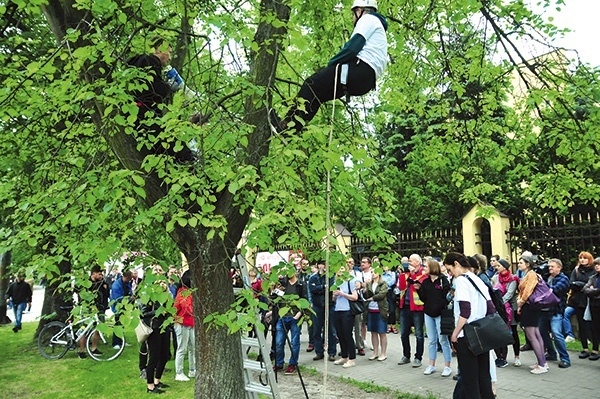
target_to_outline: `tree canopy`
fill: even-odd
[[[196,397],[243,397],[241,365],[228,369],[213,366],[239,359],[239,340],[222,327],[211,328],[201,322],[209,315],[226,312],[234,301],[228,274],[230,260],[243,237],[245,245],[262,249],[322,242],[333,220],[342,222],[355,233],[387,246],[391,229],[428,229],[455,223],[470,204],[481,200],[514,213],[564,211],[576,206],[597,205],[599,194],[598,164],[593,160],[599,149],[597,69],[557,53],[548,40],[561,32],[518,0],[433,0],[379,1],[379,10],[390,22],[388,33],[390,63],[375,92],[344,105],[328,103],[308,127],[285,141],[271,134],[267,121],[268,109],[285,110],[303,79],[324,65],[346,41],[352,29],[350,2],[260,1],[41,0],[0,2],[0,56],[2,84],[0,91],[0,150],[1,252],[13,251],[15,261],[47,276],[60,288],[73,275],[81,276],[94,263],[101,264],[126,251],[146,251],[156,263],[171,264],[179,261],[179,250],[187,256],[193,276],[199,348],[210,348],[199,357],[200,371],[210,377],[196,381]],[[159,121],[160,132],[151,136],[134,129],[138,111],[131,94],[144,85],[145,72],[127,65],[132,56],[149,52],[149,40],[158,33],[173,44],[173,63],[195,95],[176,94]],[[190,144],[199,160],[191,168],[150,150],[157,144],[177,149]],[[190,116],[200,110],[200,124],[190,122]],[[563,1],[548,1],[543,6],[559,8]],[[525,50],[535,43],[536,57]]]

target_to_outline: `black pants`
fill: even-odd
[[[514,342],[513,347],[514,356],[520,356],[520,339],[518,333],[518,325],[511,325],[511,329]],[[501,348],[495,350],[496,356],[497,354],[498,359],[506,360],[508,355],[508,346]]]
[[[141,371],[145,369],[146,369],[148,360],[148,350],[147,341],[143,341],[140,347],[139,354],[139,370]]]
[[[155,378],[160,380],[162,376],[169,355],[170,335],[168,331],[160,332],[160,328],[155,328],[153,332],[150,335],[147,341],[149,356],[149,361],[146,369],[147,373],[147,384],[153,384]]]
[[[334,83],[336,75],[336,66],[334,65],[322,69],[305,80],[296,98],[296,103],[288,113],[283,123],[290,127],[293,122],[295,131],[300,131],[302,127],[312,120],[316,114],[321,104],[334,99]],[[356,96],[360,96],[365,94],[375,88],[375,72],[366,62],[356,59],[348,63],[349,67],[346,87],[349,95]],[[335,98],[341,98],[345,95],[343,86],[340,82],[341,64],[337,69],[337,82]],[[295,117],[301,118],[304,122],[298,122]],[[305,109],[298,109],[303,102]]]
[[[457,351],[458,365],[460,372],[460,378],[455,387],[453,399],[493,399],[494,395],[492,389],[490,373],[489,352],[476,356],[471,352],[467,345],[466,338],[459,338],[457,343],[453,345]]]
[[[600,307],[590,307],[591,314],[592,318],[591,326],[592,338],[592,350],[597,352],[599,350],[600,342]]]
[[[348,358],[353,361],[356,357],[356,348],[352,333],[354,326],[355,317],[348,311],[334,311],[334,319],[335,329],[341,349],[341,354],[342,358]]]
[[[396,299],[396,295],[393,290],[388,290],[386,297],[388,302],[389,313],[387,323],[390,325],[395,325],[396,323],[396,309],[398,309],[398,304]]]

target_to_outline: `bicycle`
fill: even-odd
[[[117,346],[113,347],[110,338],[108,342],[104,335],[97,327],[100,322],[97,314],[93,316],[87,317],[74,323],[71,319],[66,323],[59,321],[53,321],[44,326],[38,337],[38,348],[42,356],[48,359],[55,360],[62,358],[69,350],[73,350],[77,348],[80,341],[85,338],[87,354],[93,359],[97,361],[110,361],[115,359],[120,356],[126,344],[124,335],[122,338],[122,344]],[[94,344],[95,336],[97,337],[96,350],[90,349]]]

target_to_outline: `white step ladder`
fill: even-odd
[[[261,323],[258,308],[250,310],[256,313],[256,321],[253,327],[255,338],[241,336],[241,344],[246,395],[246,399],[259,399],[259,394],[267,395],[275,399],[281,398],[276,380],[275,373],[270,358],[270,347],[267,347],[265,336],[258,326]],[[242,279],[244,284],[244,288],[237,288],[233,290],[251,289],[247,264],[244,258],[240,255],[236,255],[236,260],[239,266]],[[247,355],[254,348],[258,349],[258,355],[263,361],[251,359]],[[266,380],[263,378],[266,374]]]

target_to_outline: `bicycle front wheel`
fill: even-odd
[[[38,337],[38,348],[42,356],[48,359],[54,360],[62,358],[69,349],[73,341],[69,330],[66,324],[59,321],[54,321],[49,323],[43,328]]]
[[[112,337],[104,334],[95,327],[86,338],[86,348],[88,353],[91,358],[97,361],[110,361],[115,359],[121,355],[125,346],[125,337],[122,338],[122,345],[112,346]]]

